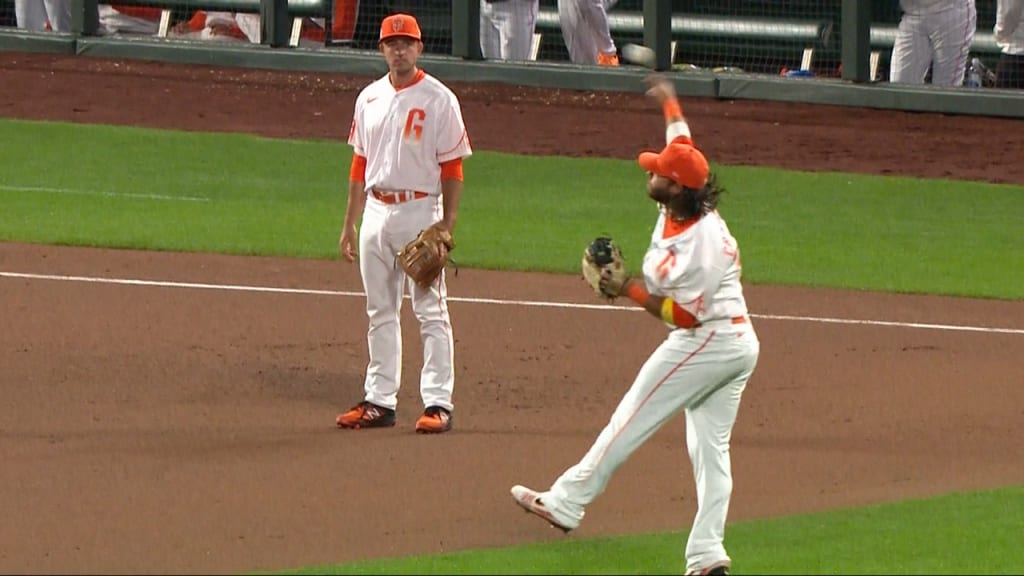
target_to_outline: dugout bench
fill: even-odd
[[[260,13],[262,30],[262,43],[274,47],[297,46],[303,18],[324,18],[325,26],[325,43],[332,44],[331,32],[335,0],[108,0],[108,2],[120,5],[161,8],[162,12],[158,36],[166,38],[173,13],[185,11],[192,12],[198,10],[249,13]],[[72,0],[74,30],[84,35],[96,35],[98,28],[98,0]]]

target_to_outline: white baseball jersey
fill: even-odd
[[[741,267],[738,247],[726,224],[716,210],[704,216],[681,223],[670,221],[663,212],[656,224],[648,251],[645,255],[642,266],[646,287],[650,293],[670,298],[682,308],[696,317],[698,322],[743,316],[748,313],[740,282]]]
[[[386,75],[366,87],[357,98],[354,117],[348,140],[355,153],[367,159],[365,183],[366,189],[423,191],[435,196],[440,194],[440,163],[469,156],[472,152],[458,100],[454,93],[437,79],[421,71],[412,84],[396,90]]]

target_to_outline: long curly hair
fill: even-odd
[[[702,188],[696,189],[681,187],[681,191],[671,197],[666,206],[673,217],[679,219],[684,219],[707,214],[717,209],[721,194],[725,193],[725,188],[720,185],[715,174],[710,174],[706,183]]]

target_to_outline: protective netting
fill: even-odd
[[[840,2],[824,0],[802,1],[754,1],[685,0],[673,2],[672,22],[673,64],[679,68],[692,69],[729,69],[763,73],[778,73],[785,69],[800,69],[806,48],[811,49],[820,63],[829,60],[838,62],[839,46],[837,37]],[[643,43],[643,0],[619,0],[608,9],[609,28],[618,49],[625,43]],[[540,59],[569,59],[565,45],[560,37],[565,21],[559,17],[556,1],[543,1],[537,29],[544,35]]]
[[[452,46],[453,7],[456,2],[480,2],[481,44],[484,58],[500,60],[530,60],[612,65],[625,43],[643,43],[643,0],[605,0],[607,27],[601,22],[598,0],[560,0],[529,0],[333,0],[289,0],[306,6],[306,12],[292,24],[292,44],[316,47],[375,49],[381,20],[391,12],[414,13],[420,24],[427,54],[451,54]],[[671,24],[674,68],[681,70],[703,69],[777,75],[829,77],[840,76],[842,0],[672,0]],[[208,41],[260,43],[263,33],[259,16],[259,0],[161,0],[162,5],[146,4],[146,0],[119,0],[125,3],[100,5],[101,34],[156,35]],[[871,64],[875,80],[888,80],[893,44],[902,13],[896,0],[871,0]],[[0,0],[0,26],[16,26],[45,30],[65,23],[70,0]],[[996,0],[978,0],[976,33],[971,44],[969,63],[974,62],[964,79],[980,78],[988,84],[1000,53],[992,34],[996,10]],[[16,23],[16,3],[30,22]],[[586,22],[597,22],[598,26],[589,29]]]

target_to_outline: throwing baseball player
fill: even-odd
[[[963,84],[970,49],[976,30],[976,9],[975,0],[901,0],[900,5],[903,11],[894,43],[890,65],[890,82],[923,84],[930,67],[932,85],[959,86]]]
[[[423,344],[423,364],[420,376],[420,391],[425,410],[414,426],[418,433],[442,433],[452,427],[454,375],[454,339],[447,303],[447,290],[443,271],[427,287],[411,282],[395,259],[405,246],[428,227],[438,227],[447,235],[454,231],[463,184],[462,159],[472,154],[458,99],[448,87],[416,66],[423,49],[420,28],[414,16],[396,13],[383,19],[378,44],[390,72],[366,87],[357,97],[348,143],[355,149],[350,172],[348,202],[338,248],[348,262],[358,261],[367,298],[369,362],[366,370],[363,400],[335,419],[340,428],[371,428],[395,425],[397,397],[402,375],[402,340],[400,316],[404,287],[408,285]]]
[[[660,101],[666,121],[666,145],[659,153],[643,152],[638,164],[647,172],[647,193],[657,204],[660,212],[642,265],[643,279],[629,278],[617,247],[596,241],[584,254],[584,275],[598,292],[608,298],[626,296],[669,327],[668,336],[649,357],[588,452],[543,492],[517,485],[510,490],[518,505],[566,532],[579,526],[586,507],[603,492],[616,469],[660,428],[681,411],[685,411],[686,439],[696,485],[697,511],[686,547],[687,574],[728,574],[731,562],[722,543],[732,488],[730,438],[743,391],[754,370],[759,356],[759,341],[749,318],[741,284],[741,265],[738,245],[717,208],[721,190],[702,152],[696,148],[671,82],[653,75],[648,94]],[[611,257],[599,263],[597,252]]]
[[[558,7],[560,26],[571,61],[577,64],[596,64],[604,66],[619,66],[619,61],[616,47],[611,35],[607,12],[616,4],[618,0],[558,0]]]

